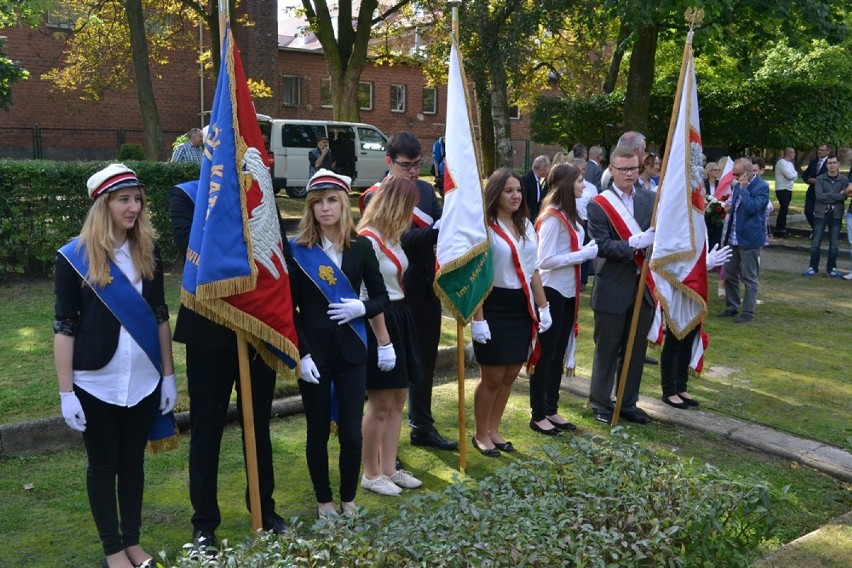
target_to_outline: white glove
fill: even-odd
[[[365,305],[361,300],[353,298],[342,298],[340,303],[333,303],[329,304],[328,314],[331,320],[337,321],[340,326],[352,320],[365,315],[366,311]]]
[[[162,415],[166,415],[174,409],[177,397],[177,389],[175,379],[175,375],[171,374],[163,377],[161,388],[161,392],[159,409]]]
[[[73,430],[83,433],[86,429],[86,418],[83,410],[78,398],[72,390],[71,392],[60,392],[61,404],[61,409],[62,415],[67,425]]]
[[[491,339],[491,335],[489,326],[487,320],[473,320],[471,326],[472,339],[476,342],[484,344]]]
[[[647,230],[637,235],[633,235],[628,239],[628,243],[632,248],[639,249],[644,249],[653,244],[655,233],[655,228],[652,227]]]
[[[552,318],[550,310],[549,304],[543,307],[539,307],[539,322],[538,329],[539,333],[543,333],[547,331],[552,325]]]
[[[432,227],[433,230],[440,231],[440,229],[442,222],[442,218],[434,222],[433,226]]]
[[[592,240],[582,247],[580,251],[582,260],[585,261],[593,259],[598,256],[598,246],[594,240]]]
[[[396,354],[392,343],[389,343],[384,346],[378,346],[378,367],[380,371],[387,372],[393,370],[396,363]]]
[[[708,271],[724,264],[731,258],[732,252],[729,246],[726,246],[720,249],[718,242],[708,253],[706,259],[706,267]]]
[[[300,369],[299,378],[305,382],[312,384],[319,384],[320,374],[310,354],[309,354],[301,358],[300,363]]]

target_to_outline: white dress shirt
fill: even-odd
[[[592,198],[598,194],[596,186],[589,182],[584,180],[584,189],[581,197],[576,200],[577,212],[581,220],[586,221],[588,220],[587,213],[587,205]]]
[[[562,221],[551,215],[547,215],[539,226],[538,259],[542,284],[555,290],[566,298],[576,297],[575,265],[583,263],[578,250],[572,249],[570,236]],[[584,237],[584,228],[578,224],[575,228],[578,239],[578,247],[582,248]]]
[[[404,291],[402,287],[400,279],[401,275],[398,270],[396,265],[391,259],[371,237],[367,237],[372,245],[379,263],[379,267],[383,277],[384,283],[391,301],[398,301],[404,299]],[[403,273],[407,270],[409,263],[400,243],[391,246],[386,242],[381,234],[374,228],[368,227],[369,230],[379,236],[386,248],[389,249],[399,262]],[[360,294],[360,300],[369,300],[369,295],[365,285],[362,283]]]
[[[631,191],[629,195],[622,191],[613,183],[612,189],[621,200],[627,209],[631,216],[634,216],[634,205],[635,189]]]
[[[118,344],[115,353],[107,365],[97,370],[73,370],[73,383],[103,402],[124,407],[132,407],[154,391],[159,383],[160,375],[157,369],[142,349],[125,328],[120,326]],[[114,260],[119,269],[127,276],[137,293],[142,294],[142,282],[131,259],[129,247],[126,241],[120,248],[114,250]]]
[[[522,286],[517,274],[508,243],[489,228],[493,271],[494,273],[493,286],[510,289],[520,289]],[[510,229],[498,219],[496,222],[510,238],[515,246],[521,263],[521,267],[529,285],[531,279],[537,267],[537,237],[533,225],[529,220],[525,218],[525,235],[523,239],[517,240]]]
[[[321,238],[321,246],[322,250],[326,253],[335,265],[339,268],[342,262],[342,251],[337,248],[335,244],[323,235]]]
[[[795,182],[798,177],[798,173],[794,165],[789,161],[781,157],[776,163],[775,168],[776,179],[775,186],[776,191],[791,191]]]

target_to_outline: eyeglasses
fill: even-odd
[[[415,170],[419,170],[422,164],[422,160],[418,160],[414,162],[400,162],[392,158],[392,162],[404,170],[409,170],[407,171]]]
[[[627,175],[632,173],[635,174],[639,172],[639,166],[635,166],[631,167],[614,167],[612,168],[622,175]]]

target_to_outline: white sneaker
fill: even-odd
[[[380,475],[376,478],[371,480],[366,477],[367,476],[362,474],[361,487],[379,494],[389,496],[396,496],[401,494],[402,492],[401,488],[385,475]]]
[[[403,470],[398,470],[391,476],[387,478],[396,485],[403,488],[410,489],[421,487],[423,482],[413,476],[410,472]]]
[[[845,275],[843,277],[844,280],[852,280],[852,270]]]

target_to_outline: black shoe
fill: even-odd
[[[532,430],[538,433],[543,434],[549,436],[555,436],[559,434],[560,430],[556,427],[549,429],[545,429],[537,425],[535,421],[531,419],[529,425]]]
[[[209,556],[216,556],[218,552],[216,549],[216,539],[214,531],[202,530],[195,530],[193,534],[192,545],[191,549],[194,556],[200,553]]]
[[[547,419],[549,423],[559,430],[570,431],[576,430],[578,428],[574,424],[569,422],[561,423],[554,422],[549,419]]]
[[[646,355],[645,358],[644,363],[650,365],[658,365],[659,361],[658,360]]]
[[[692,398],[686,398],[682,396],[681,395],[681,399],[689,406],[693,407],[697,407],[701,404],[698,401]]]
[[[608,412],[604,412],[600,413],[595,413],[595,420],[604,424],[610,425],[612,418],[612,414]]]
[[[276,535],[282,535],[289,532],[290,528],[280,516],[276,515],[263,521],[263,530],[266,532],[271,532]]]
[[[641,410],[637,408],[633,410],[624,410],[620,412],[620,417],[630,422],[642,425],[646,425],[652,423],[653,421],[650,417]]]
[[[480,447],[476,440],[475,435],[471,439],[472,443],[476,450],[480,452],[483,456],[495,458],[500,456],[500,451],[496,448],[486,448]]]
[[[450,441],[443,438],[436,430],[432,429],[422,433],[417,430],[413,430],[410,436],[411,444],[417,446],[432,447],[443,450],[454,450],[458,448],[458,443],[454,441]]]
[[[507,441],[502,443],[493,442],[496,448],[501,451],[509,453],[516,451],[512,443]]]
[[[738,317],[733,321],[736,323],[747,323],[752,321],[754,317],[753,315],[747,314],[744,313]]]
[[[685,400],[682,402],[675,402],[671,400],[668,396],[663,396],[662,399],[663,402],[673,407],[680,409],[685,409],[690,406]]]
[[[737,309],[728,308],[718,314],[718,317],[733,317],[737,316],[739,312],[738,311]]]

